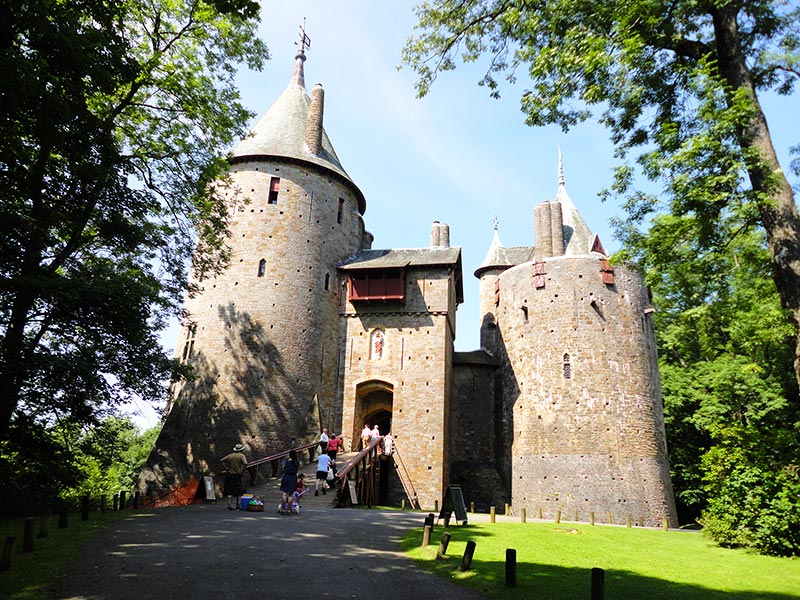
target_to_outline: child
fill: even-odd
[[[292,495],[291,512],[297,514],[300,508],[299,501],[300,498],[308,489],[304,481],[305,477],[305,473],[299,473],[298,476],[297,488]]]

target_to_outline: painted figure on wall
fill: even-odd
[[[384,334],[382,330],[378,329],[372,332],[371,349],[371,360],[380,360],[382,356],[384,344]]]

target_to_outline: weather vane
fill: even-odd
[[[304,16],[303,24],[300,28],[300,33],[301,35],[299,44],[297,42],[294,44],[299,45],[300,49],[300,53],[304,54],[306,49],[310,49],[311,45],[311,41],[310,37],[306,34],[305,27],[306,19]]]
[[[493,227],[496,231],[498,228],[499,224],[499,220],[497,216],[498,215],[494,215],[493,220]]]

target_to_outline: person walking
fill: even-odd
[[[325,454],[327,451],[327,447],[329,440],[328,429],[323,427],[319,440],[320,454]]]
[[[232,452],[223,457],[220,461],[223,467],[223,472],[225,476],[223,488],[223,493],[227,498],[227,510],[240,510],[241,497],[244,492],[242,480],[247,463],[247,459],[243,451],[245,447],[241,444],[236,444]],[[232,504],[232,498],[235,498],[235,508]]]
[[[324,496],[326,493],[326,485],[328,472],[331,467],[332,460],[328,454],[322,454],[318,459],[316,471],[315,491],[313,495],[318,496],[321,489]]]
[[[281,506],[281,514],[291,514],[291,504],[292,496],[297,488],[297,477],[300,465],[295,451],[291,450],[288,457],[283,464],[283,473],[280,485],[280,490],[282,495]]]
[[[340,435],[331,434],[328,441],[327,448],[327,454],[332,460],[336,459],[338,451],[343,448],[342,440]]]
[[[369,425],[365,423],[361,433],[362,450],[366,448],[369,444],[371,436],[371,431]]]

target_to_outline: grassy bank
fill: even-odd
[[[35,600],[52,596],[49,590],[56,578],[68,562],[76,557],[81,546],[96,532],[111,523],[132,513],[125,511],[110,511],[106,513],[92,513],[88,521],[80,521],[80,513],[73,513],[68,516],[67,528],[58,529],[58,516],[53,516],[48,520],[47,537],[42,538],[38,537],[40,529],[39,517],[35,519],[34,536],[34,550],[30,552],[23,552],[24,519],[0,519],[0,552],[7,537],[12,536],[16,538],[10,571],[0,572],[0,597],[4,600]]]
[[[734,599],[781,600],[800,598],[800,560],[762,556],[745,551],[719,548],[699,533],[595,526],[566,523],[476,523],[465,526],[453,526],[448,529],[452,536],[445,559],[436,560],[436,555],[443,528],[436,527],[429,547],[420,547],[423,528],[408,533],[403,540],[403,550],[423,567],[493,598],[536,598],[540,600],[577,600],[590,598],[590,569],[595,566],[604,569],[606,598],[617,600],[730,600]],[[516,549],[517,587],[512,589],[505,586],[505,557],[507,548]],[[471,571],[463,573],[458,569],[468,540],[477,543]]]

